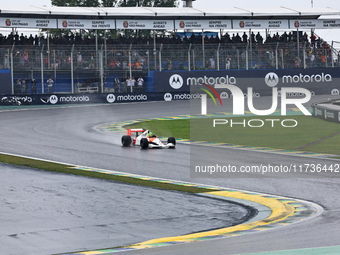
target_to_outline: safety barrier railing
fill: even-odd
[[[78,88],[85,84],[86,90],[102,92],[108,88],[114,88],[115,80],[125,81],[128,77],[147,76],[150,71],[183,70],[193,70],[262,69],[308,68],[323,67],[328,68],[339,66],[339,52],[331,45],[326,44],[320,45],[304,42],[298,43],[284,43],[278,42],[261,44],[251,43],[185,44],[161,44],[157,45],[145,44],[118,44],[86,45],[54,45],[44,46],[22,45],[0,46],[0,68],[10,69],[12,73],[12,82],[13,88],[17,79],[36,79],[40,93],[46,93],[46,81],[50,76],[58,86],[55,92],[68,92],[75,93],[83,90]],[[91,86],[99,87],[93,90]]]

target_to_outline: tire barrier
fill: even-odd
[[[328,121],[333,122],[340,123],[340,99],[334,99],[326,102],[316,103],[315,102],[312,106],[313,114],[314,117]]]

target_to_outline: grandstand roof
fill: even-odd
[[[290,8],[281,6],[277,8],[251,8],[247,9],[235,7],[233,8],[207,8],[203,9],[193,8],[180,8],[158,7],[72,7],[40,7],[31,5],[31,6],[0,7],[0,17],[23,17],[66,18],[86,18],[93,17],[102,19],[109,18],[149,19],[165,18],[176,19],[174,18],[191,19],[225,18],[230,19],[234,18],[269,19],[290,19],[294,18],[305,19],[316,19],[322,16],[335,15],[340,18],[340,10],[331,8]]]

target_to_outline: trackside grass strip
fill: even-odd
[[[22,157],[11,155],[4,154],[0,154],[0,162],[15,165],[28,167],[50,171],[68,174],[78,175],[109,180],[130,184],[138,185],[169,190],[179,191],[191,193],[198,193],[216,191],[212,189],[199,188],[184,186],[161,182],[153,181],[146,180],[134,177],[116,175],[114,174],[111,175],[103,173],[97,172],[93,172],[74,168],[74,165],[68,165],[51,162],[40,160]]]
[[[309,116],[257,116],[235,117],[223,117],[219,116],[215,117],[198,118],[177,120],[157,120],[147,121],[127,126],[125,128],[135,128],[140,127],[152,130],[156,135],[164,137],[173,136],[178,138],[189,139],[195,141],[203,141],[257,147],[264,147],[277,149],[294,150],[299,150],[320,153],[340,155],[340,124],[325,121]],[[299,124],[295,127],[282,127],[281,122],[286,119],[293,119]],[[250,127],[247,122],[254,119],[264,121],[263,127]],[[217,125],[214,129],[213,124],[213,119],[223,119],[228,120],[228,124],[222,125]],[[245,121],[246,125],[235,124],[231,127],[230,120],[239,123]],[[260,125],[261,121],[252,121],[250,125]],[[266,119],[275,119],[273,128],[271,122]],[[284,124],[291,125],[294,123],[288,121]]]

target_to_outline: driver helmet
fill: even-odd
[[[148,137],[152,137],[153,135],[152,131],[151,133],[150,131],[148,134]]]

